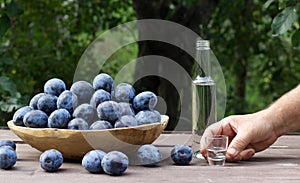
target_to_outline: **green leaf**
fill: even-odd
[[[288,2],[291,0],[278,0],[278,8],[279,10],[286,9],[284,8],[291,6],[287,4],[289,3]]]
[[[300,47],[300,29],[299,29],[293,34],[292,39],[292,44],[294,48],[299,49]]]
[[[268,0],[268,1],[264,3],[263,8],[263,9],[267,9],[275,0]]]
[[[19,92],[17,90],[15,83],[9,78],[5,76],[0,76],[0,93],[1,91],[4,92],[8,92],[10,96],[14,97],[18,97],[19,96]]]
[[[272,29],[275,33],[275,35],[283,34],[284,33],[289,29],[290,29],[292,25],[296,20],[297,22],[298,15],[295,7],[293,6],[291,6],[286,8],[274,18],[271,27]]]
[[[10,26],[10,21],[9,17],[5,14],[3,14],[0,18],[0,37],[2,37],[6,32],[9,28]]]
[[[8,112],[12,112],[12,111],[21,107],[23,106],[21,105],[16,103],[12,103],[10,102],[14,102],[17,100],[15,99],[11,100],[13,101],[6,102],[8,101],[2,102],[4,101],[0,101],[0,111]]]
[[[21,95],[17,90],[15,83],[9,78],[5,76],[0,76],[0,111],[8,112],[12,112],[15,109],[20,107],[20,105],[18,102],[18,101],[21,97]]]

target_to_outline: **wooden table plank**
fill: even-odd
[[[60,170],[55,173],[46,173],[40,167],[38,160],[41,153],[28,145],[21,143],[21,140],[8,130],[0,130],[0,139],[10,139],[17,142],[17,149],[18,161],[12,170],[0,170],[0,182],[3,183],[40,183],[53,182],[57,183],[74,182],[84,182],[86,183],[95,182],[165,182],[169,181],[176,182],[251,182],[300,182],[300,136],[294,135],[281,136],[276,143],[264,152],[257,153],[254,158],[248,161],[244,161],[236,163],[226,163],[226,167],[210,167],[205,160],[193,159],[191,166],[175,166],[169,157],[172,146],[179,143],[189,143],[190,134],[162,134],[154,144],[158,146],[163,155],[164,159],[157,167],[149,168],[140,166],[130,165],[123,176],[115,177],[104,174],[91,174],[82,168],[80,162],[69,161],[65,161]]]

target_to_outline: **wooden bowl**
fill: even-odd
[[[45,128],[32,128],[17,126],[11,121],[7,123],[9,128],[26,143],[42,152],[49,149],[56,149],[60,151],[66,159],[81,159],[89,150],[98,149],[108,152],[114,150],[116,150],[129,153],[144,144],[150,144],[158,138],[168,124],[169,117],[165,115],[162,115],[162,121],[158,123],[149,124],[132,127],[101,130],[71,130],[67,129]]]

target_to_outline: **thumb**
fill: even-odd
[[[227,156],[229,156],[231,158],[236,159],[240,159],[236,157],[247,147],[250,141],[250,140],[247,136],[243,135],[237,134],[233,139],[230,144],[227,151]]]

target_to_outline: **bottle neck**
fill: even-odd
[[[210,48],[209,41],[207,40],[200,40],[198,39],[196,43],[196,59],[197,63],[196,64],[196,69],[197,77],[210,78],[211,78],[211,69],[210,52]]]

